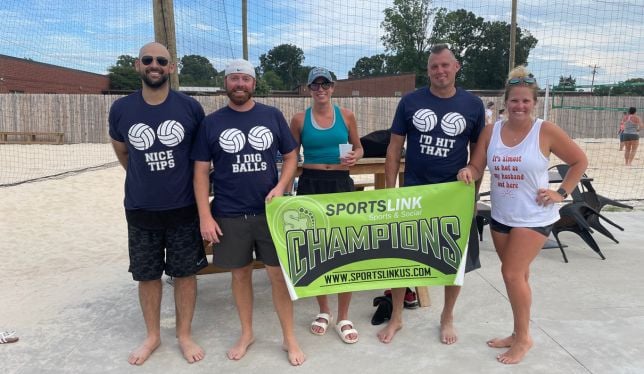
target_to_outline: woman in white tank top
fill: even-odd
[[[554,223],[559,219],[558,207],[553,204],[562,202],[579,181],[587,166],[587,158],[583,152],[562,129],[554,123],[532,118],[537,101],[538,86],[536,81],[524,66],[520,66],[510,72],[505,91],[506,120],[485,128],[467,166],[459,171],[458,179],[467,183],[480,179],[487,164],[491,174],[491,229],[493,241],[502,265],[502,273],[514,316],[514,330],[508,337],[490,339],[487,343],[492,348],[510,348],[496,357],[498,361],[505,364],[519,363],[533,344],[529,331],[531,292],[529,282],[529,266],[544,244]],[[548,180],[549,157],[552,152],[571,167],[558,190],[549,189]]]

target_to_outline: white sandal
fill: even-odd
[[[4,332],[0,332],[0,344],[13,343],[17,342],[19,339],[16,335],[15,331],[2,331]]]
[[[311,324],[311,328],[310,329],[311,333],[315,334],[320,336],[325,334],[327,330],[329,324],[332,320],[332,316],[330,314],[326,313],[321,313],[317,314],[314,320]],[[322,328],[322,331],[320,332],[313,330],[313,327],[318,327]],[[327,321],[325,322],[319,322],[318,319],[321,319]]]
[[[348,320],[340,320],[335,326],[336,331],[340,337],[343,342],[349,344],[355,344],[358,340],[358,334],[357,330],[353,327],[353,323]],[[347,335],[355,334],[357,338],[353,339],[349,339]],[[342,330],[346,326],[351,326],[351,329]]]

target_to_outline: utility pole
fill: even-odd
[[[508,72],[512,70],[515,66],[515,61],[516,39],[516,26],[517,4],[517,0],[512,0],[511,24],[510,33],[509,59],[509,68]]]
[[[592,72],[591,89],[591,94],[593,91],[594,81],[596,73],[597,73],[597,69],[600,67],[595,64],[593,65],[588,65],[589,68],[592,68]]]
[[[171,61],[178,65],[177,56],[176,42],[175,25],[173,7],[173,0],[153,0],[153,13],[154,25],[155,41],[166,46],[170,54]],[[178,91],[179,87],[178,69],[175,69],[175,72],[170,75],[170,87]]]
[[[248,31],[247,22],[247,0],[242,0],[242,37],[243,57],[246,61],[247,60],[249,59],[248,54],[248,42],[247,35]]]

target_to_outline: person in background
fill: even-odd
[[[623,151],[624,149],[624,142],[623,138],[624,124],[628,116],[628,112],[626,110],[623,114],[622,118],[620,121],[618,132],[619,142],[619,151]]]
[[[480,98],[462,89],[455,86],[456,75],[461,66],[446,44],[432,46],[427,64],[430,86],[421,88],[403,97],[398,105],[391,127],[391,137],[385,161],[385,181],[388,188],[395,187],[401,159],[401,151],[406,139],[407,145],[404,179],[405,186],[415,186],[456,181],[457,171],[466,165],[468,160],[468,151],[475,149],[479,135],[485,126],[485,110]],[[453,322],[455,304],[461,289],[461,286],[445,286],[444,305],[440,320],[440,341],[445,344],[454,344],[458,338]],[[378,334],[379,341],[388,344],[402,327],[402,313],[406,288],[392,289],[392,313],[390,321]],[[468,241],[465,272],[480,268],[478,241],[476,229],[471,229]]]
[[[498,112],[498,116],[495,122],[495,123],[500,121],[504,121],[508,118],[507,117],[505,114],[505,108],[500,108]]]
[[[487,103],[485,111],[485,126],[490,125],[494,123],[494,102],[491,101]]]
[[[161,276],[163,272],[174,278],[174,294],[176,310],[176,338],[186,360],[190,363],[202,360],[206,352],[192,340],[191,325],[196,302],[197,284],[195,274],[208,264],[200,235],[198,218],[192,186],[193,168],[190,156],[193,139],[205,114],[199,102],[188,96],[170,89],[169,76],[177,68],[165,46],[153,42],[142,46],[135,67],[141,78],[143,89],[115,101],[109,112],[109,134],[118,160],[126,172],[124,205],[128,228],[130,270],[134,280],[139,282],[139,299],[147,331],[146,340],[129,355],[128,362],[134,365],[142,365],[161,343],[160,330],[160,309],[162,294]]]
[[[529,329],[530,313],[532,298],[529,282],[530,264],[540,251],[551,231],[553,225],[559,218],[557,203],[562,202],[578,183],[588,165],[586,156],[577,144],[556,124],[533,117],[537,102],[538,84],[525,67],[521,66],[510,71],[505,90],[505,106],[508,111],[508,120],[485,128],[468,165],[458,172],[458,179],[467,183],[481,180],[486,164],[491,172],[491,229],[493,242],[501,262],[501,270],[514,317],[514,326],[511,334],[505,337],[492,339],[487,342],[488,346],[495,348],[510,348],[496,357],[498,361],[505,364],[515,364],[521,361],[533,344]],[[557,190],[549,189],[548,167],[550,154],[554,154],[571,167]]]
[[[253,329],[253,253],[263,262],[271,285],[273,303],[282,329],[282,348],[286,351],[290,365],[299,366],[306,360],[294,333],[293,306],[266,219],[265,206],[274,197],[284,195],[297,170],[297,144],[282,113],[276,108],[255,102],[252,98],[256,88],[255,69],[251,63],[242,59],[230,61],[225,70],[225,88],[229,98],[228,105],[207,116],[204,120],[191,156],[195,161],[194,187],[199,213],[202,239],[213,243],[213,264],[231,270],[232,280],[232,291],[241,326],[241,337],[227,352],[227,357],[232,360],[241,360],[255,339]],[[213,179],[214,198],[211,205],[209,201],[209,179],[211,160],[214,166]],[[276,159],[279,150],[283,160],[279,180]]]
[[[629,107],[628,114],[624,122],[624,128],[622,136],[624,143],[624,157],[626,166],[631,166],[639,145],[639,132],[642,127],[642,120],[636,114],[636,107]]]
[[[310,71],[307,85],[314,103],[303,112],[295,114],[291,121],[290,128],[295,139],[299,144],[297,154],[303,146],[304,157],[302,175],[298,178],[297,195],[305,195],[325,193],[350,192],[354,190],[354,183],[348,171],[364,154],[357,128],[355,116],[349,109],[343,108],[332,103],[334,84],[331,74],[326,68],[316,67]],[[349,307],[352,294],[348,292],[338,294],[337,322],[334,327],[342,341],[348,344],[357,343],[359,334],[349,319]],[[314,335],[324,335],[332,319],[327,295],[317,297],[319,311],[311,325],[310,330]],[[347,143],[351,150],[341,155],[339,148]]]

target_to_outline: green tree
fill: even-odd
[[[266,86],[266,94],[273,90],[278,90],[284,87],[284,83],[278,75],[273,71],[266,71],[261,77],[262,84]],[[259,80],[258,82],[258,88],[259,86]]]
[[[181,58],[179,65],[180,72],[179,73],[179,78],[181,85],[186,86],[209,87],[217,86],[216,81],[218,73],[207,58],[199,55],[186,55]]]
[[[299,47],[289,44],[283,44],[275,47],[260,56],[260,67],[263,73],[271,71],[277,75],[283,83],[283,87],[274,87],[274,89],[292,89],[302,82],[297,77],[301,70],[301,65],[304,59],[304,53]]]
[[[429,22],[435,11],[431,6],[433,0],[394,0],[393,7],[384,9],[384,19],[381,25],[385,33],[381,38],[387,52],[392,55],[392,62],[398,72],[412,72],[417,74],[417,86],[427,84],[426,61],[430,45],[428,36]]]
[[[430,40],[432,44],[443,43],[449,44],[462,66],[461,71],[457,78],[458,84],[466,88],[487,89],[498,89],[503,88],[509,68],[510,24],[499,21],[489,22],[471,12],[461,9],[449,12],[444,8],[437,10]],[[529,32],[517,27],[516,36],[515,61],[516,65],[526,64],[530,51],[537,45],[537,40]]]
[[[644,78],[632,78],[634,79],[629,79],[614,86],[610,87],[610,96],[644,96]],[[594,90],[594,95],[597,95],[597,89]]]
[[[116,64],[112,66],[108,69],[109,73],[108,76],[110,80],[110,89],[116,90],[133,91],[139,89],[141,86],[141,79],[134,66],[135,66],[136,57],[128,55],[122,55],[118,57]]]
[[[391,64],[391,57],[384,54],[378,54],[368,57],[363,57],[358,60],[355,65],[354,68],[349,71],[348,76],[353,79],[374,76],[379,76],[398,73]]]
[[[576,79],[569,75],[568,77],[560,76],[558,85],[554,86],[554,90],[559,91],[576,91]]]

